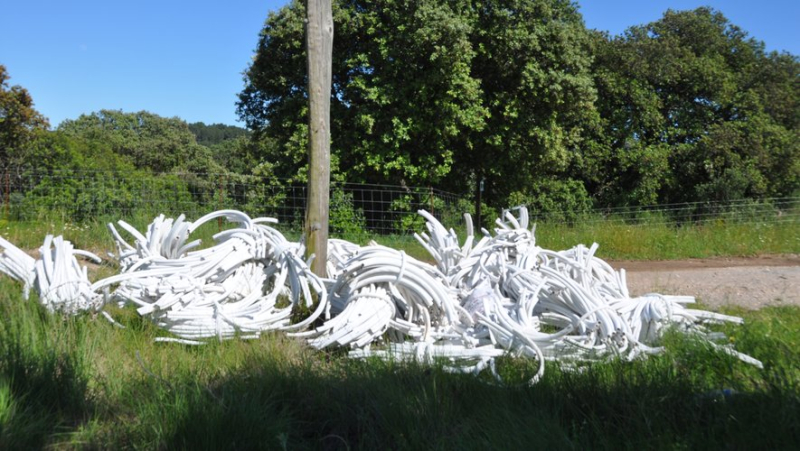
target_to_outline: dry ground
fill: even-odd
[[[700,302],[715,309],[727,305],[734,305],[752,309],[756,309],[769,305],[800,305],[800,255],[784,255],[747,258],[719,258],[666,261],[610,261],[611,265],[617,269],[622,268],[626,269],[628,286],[631,295],[639,295],[651,292],[666,294],[685,295],[695,296]]]

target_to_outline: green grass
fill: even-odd
[[[594,242],[601,244],[597,255],[602,258],[617,259],[660,260],[732,256],[754,256],[758,255],[800,253],[800,225],[795,221],[780,222],[742,223],[718,221],[695,225],[678,226],[660,223],[630,225],[617,222],[593,222],[571,226],[544,223],[538,224],[536,230],[537,244],[548,249],[567,249],[579,243],[589,245]]]
[[[792,307],[733,312],[745,315],[747,325],[723,327],[739,349],[765,361],[762,371],[677,334],[666,336],[666,354],[643,361],[615,361],[585,367],[582,372],[564,372],[550,364],[542,381],[531,388],[522,383],[535,372],[534,362],[505,359],[499,366],[509,384],[502,387],[489,378],[449,374],[440,368],[378,361],[350,361],[341,352],[319,353],[279,334],[250,341],[235,340],[198,347],[153,343],[153,338],[164,333],[129,309],[108,308],[127,329],[116,328],[99,316],[86,315],[69,319],[47,313],[33,300],[23,301],[18,285],[5,279],[0,280],[0,449],[331,449],[598,449],[681,448],[798,449],[800,439],[800,309]]]
[[[749,222],[719,221],[679,226],[658,221],[648,222],[633,225],[612,221],[595,220],[570,225],[543,222],[536,225],[536,244],[548,249],[558,250],[567,249],[579,244],[591,245],[594,241],[600,244],[598,257],[609,259],[661,260],[714,257],[751,256],[773,254],[800,254],[800,224],[796,221]],[[39,249],[46,234],[61,234],[79,248],[93,251],[99,255],[115,250],[113,240],[105,224],[123,219],[142,232],[152,220],[152,216],[140,215],[125,218],[107,217],[81,223],[73,223],[56,216],[32,221],[11,221],[0,218],[0,235],[23,249]],[[411,234],[391,235],[377,235],[364,233],[342,235],[330,234],[335,238],[343,238],[362,245],[374,240],[380,244],[401,250],[418,259],[430,261],[431,257]],[[205,246],[213,243],[212,235],[233,225],[223,220],[209,222],[192,234],[191,239],[202,239]],[[278,224],[277,228],[290,240],[300,240],[300,232]],[[462,243],[465,237],[462,225],[456,228]],[[133,240],[118,227],[124,238]]]

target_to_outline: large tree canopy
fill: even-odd
[[[17,163],[19,156],[30,143],[38,131],[45,130],[49,125],[47,119],[33,108],[33,100],[27,90],[17,85],[9,86],[8,82],[10,78],[5,67],[0,64],[0,165],[5,167],[9,164]]]
[[[744,31],[732,24],[720,13],[707,8],[691,11],[667,11],[663,18],[647,25],[632,27],[621,37],[596,36],[594,74],[599,94],[598,106],[603,119],[600,136],[587,151],[594,168],[587,171],[590,187],[605,203],[616,204],[718,200],[769,195],[791,195],[800,188],[800,159],[798,119],[800,112],[800,65],[797,58],[787,54],[765,53],[763,43],[748,37]]]
[[[583,123],[593,115],[593,99],[586,33],[574,5],[565,1],[464,1],[359,0],[334,2],[335,35],[333,56],[332,129],[335,171],[353,181],[419,184],[447,182],[460,190],[481,171],[506,195],[513,189],[522,191],[535,174],[562,172],[581,138]],[[256,56],[245,74],[246,85],[238,104],[239,115],[253,130],[274,138],[281,148],[285,175],[295,175],[305,160],[306,120],[305,65],[302,3],[296,1],[269,16],[261,33]]]
[[[334,0],[333,86],[331,91],[332,171],[334,181],[435,186],[465,195],[484,182],[483,200],[496,208],[524,202],[537,210],[580,210],[590,206],[614,206],[800,195],[800,60],[792,54],[771,52],[715,10],[667,11],[659,21],[632,27],[619,37],[586,29],[575,4],[566,0]],[[308,141],[306,58],[303,3],[297,0],[267,17],[236,108],[253,133],[231,126],[194,124],[149,113],[103,110],[64,122],[55,132],[48,131],[47,120],[34,109],[30,94],[20,86],[9,86],[6,68],[0,65],[0,167],[25,166],[48,171],[68,167],[134,168],[142,174],[169,172],[228,173],[305,183]]]
[[[137,167],[148,169],[155,172],[184,171],[203,173],[223,173],[223,168],[215,162],[209,149],[197,144],[195,136],[183,120],[176,118],[166,118],[144,111],[132,113],[110,110],[102,110],[88,115],[81,115],[78,119],[63,121],[57,129],[66,135],[87,140],[98,140],[111,145],[112,149],[119,155],[128,156]]]
[[[488,112],[481,127],[464,133],[468,139],[455,157],[456,163],[448,185],[458,192],[466,192],[465,182],[477,187],[477,179],[485,179],[490,202],[496,205],[524,203],[545,209],[545,198],[555,199],[572,207],[579,207],[588,200],[581,183],[571,177],[567,169],[573,165],[587,134],[596,124],[595,93],[590,72],[589,35],[573,2],[558,0],[504,0],[499,1],[469,2],[476,16],[470,41],[477,54],[469,72],[480,81],[480,104]]]
[[[233,140],[249,135],[246,129],[236,126],[227,125],[219,123],[211,124],[206,124],[202,122],[197,122],[188,124],[189,129],[195,136],[198,144],[210,147],[224,142],[229,140]]]
[[[457,2],[385,0],[369,1],[334,1],[333,89],[331,107],[332,156],[334,165],[344,169],[351,180],[421,183],[437,180],[449,172],[461,130],[481,127],[486,113],[478,98],[478,82],[468,73],[474,52],[469,42],[470,22]],[[305,160],[307,134],[306,63],[302,3],[294,2],[275,13],[271,13],[261,34],[257,54],[246,74],[246,89],[239,95],[238,112],[250,128],[275,138],[288,164],[281,174],[294,175]]]
[[[334,46],[332,105],[333,171],[341,179],[380,183],[435,184],[463,194],[483,178],[493,205],[522,202],[549,209],[581,209],[589,204],[618,205],[792,195],[800,191],[800,64],[794,55],[765,52],[764,47],[715,10],[669,11],[657,22],[631,28],[618,38],[586,30],[574,3],[558,0],[420,1],[402,0],[336,0],[333,7],[337,34]],[[277,176],[303,178],[307,131],[302,3],[294,2],[268,17],[236,108],[258,139],[269,138],[274,145],[261,148],[273,151],[263,156]]]

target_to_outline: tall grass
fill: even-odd
[[[718,220],[680,224],[656,217],[631,223],[594,217],[572,223],[556,222],[540,222],[535,226],[537,244],[545,248],[557,250],[570,248],[578,244],[600,243],[600,258],[654,260],[734,256],[752,256],[768,254],[800,254],[800,224],[795,218],[783,221],[771,220],[753,221]],[[140,214],[123,218],[108,216],[77,223],[70,222],[65,215],[53,213],[31,221],[11,221],[0,218],[0,235],[24,249],[37,249],[46,234],[62,234],[79,248],[90,250],[102,255],[115,250],[113,240],[106,224],[124,220],[143,232],[154,216]],[[364,245],[373,240],[380,244],[399,249],[418,259],[431,260],[430,256],[411,234],[379,235],[361,231],[351,231],[350,233],[330,235]],[[205,245],[211,245],[213,234],[234,226],[224,220],[209,222],[192,234],[192,239],[201,238]],[[292,226],[276,225],[289,240],[300,240],[301,232]],[[455,228],[462,242],[465,238],[464,225],[444,224]],[[119,230],[124,237],[126,232]]]
[[[663,340],[669,352],[640,362],[615,361],[585,366],[579,371],[564,371],[550,364],[542,381],[531,388],[524,383],[535,371],[535,362],[503,359],[498,366],[506,381],[503,385],[490,377],[449,374],[441,368],[374,360],[351,361],[341,352],[316,352],[283,335],[269,335],[257,340],[235,340],[198,347],[153,342],[153,338],[164,333],[130,309],[107,308],[126,328],[122,330],[93,314],[70,319],[44,312],[35,299],[23,301],[16,284],[0,280],[0,449],[72,448],[159,449],[464,449],[691,448],[796,449],[800,441],[800,311],[794,307],[770,308],[755,312],[742,311],[748,324],[722,328],[739,349],[765,361],[765,370],[758,370],[675,332]]]
[[[18,286],[3,279],[0,283],[0,344],[0,448],[36,449],[62,432],[72,431],[90,417],[93,398],[89,392],[90,357],[95,350],[96,342],[91,326],[81,318],[66,319],[49,314],[33,302],[24,302],[19,295],[9,294],[20,291]]]
[[[595,241],[600,244],[598,255],[603,258],[618,259],[660,260],[730,256],[753,256],[767,254],[777,254],[800,253],[800,225],[797,221],[775,222],[728,222],[720,220],[696,224],[679,225],[660,222],[645,223],[632,225],[613,221],[595,221],[570,225],[558,223],[539,223],[536,228],[537,245],[551,249],[567,249],[579,243],[590,244]]]

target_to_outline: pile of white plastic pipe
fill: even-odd
[[[1,238],[0,270],[24,283],[26,292],[33,287],[48,308],[71,313],[99,307],[104,300],[129,304],[173,335],[159,340],[198,344],[208,338],[257,337],[262,331],[281,330],[304,339],[314,348],[349,347],[351,357],[378,357],[427,361],[443,358],[452,370],[479,372],[488,367],[494,372],[494,358],[507,353],[536,359],[539,368],[534,381],[543,375],[545,360],[556,360],[567,366],[617,355],[630,359],[661,351],[654,345],[667,327],[674,326],[710,340],[703,322],[742,321],[738,318],[685,308],[693,297],[652,294],[632,299],[627,290],[624,270],[616,271],[594,255],[598,244],[557,252],[537,247],[525,208],[518,208],[518,217],[507,210],[492,234],[488,230],[476,241],[470,217],[466,215],[467,235],[463,243],[426,211],[419,212],[427,219],[427,232],[416,236],[435,261],[435,266],[374,243],[364,247],[341,240],[330,240],[326,279],[311,274],[302,244],[290,242],[267,223],[276,222],[268,218],[252,219],[242,212],[227,210],[212,213],[192,222],[158,216],[143,233],[121,220],[118,225],[134,238],[131,244],[110,224],[117,246],[120,274],[89,284],[85,268],[78,267],[74,254],[87,255],[60,238],[47,238],[37,261]],[[216,234],[213,246],[201,250],[199,240],[189,241],[190,235],[206,222],[223,217],[239,226]],[[310,315],[293,324],[292,312],[302,306]],[[720,349],[758,366],[757,361],[724,346]]]
[[[92,253],[74,248],[71,243],[58,236],[47,235],[39,250],[40,258],[36,259],[28,255],[6,240],[0,238],[0,245],[5,249],[0,256],[0,271],[24,283],[23,294],[27,300],[31,287],[36,291],[42,304],[49,310],[73,315],[88,310],[99,310],[103,304],[103,299],[92,290],[87,268],[78,263],[76,255],[101,263],[101,259]]]
[[[557,360],[566,365],[618,356],[632,359],[642,355],[660,352],[661,348],[653,347],[667,327],[677,325],[701,337],[709,338],[701,322],[742,321],[738,318],[685,308],[684,304],[695,302],[693,297],[651,294],[631,299],[625,283],[625,273],[615,271],[605,262],[594,256],[597,244],[588,249],[582,245],[563,252],[544,250],[535,245],[533,233],[527,230],[527,211],[520,208],[520,218],[505,212],[505,221],[498,220],[494,236],[488,232],[475,244],[470,220],[467,216],[468,237],[461,246],[454,231],[445,229],[435,218],[425,212],[428,233],[416,236],[436,261],[436,271],[431,268],[413,275],[399,275],[403,267],[413,268],[419,263],[393,251],[363,250],[364,254],[378,254],[379,259],[355,256],[345,264],[331,295],[332,301],[348,299],[348,292],[337,287],[377,286],[391,293],[397,307],[396,320],[404,320],[417,325],[414,335],[390,323],[385,328],[404,333],[400,340],[384,349],[372,350],[358,344],[351,355],[355,357],[372,356],[429,360],[437,357],[452,360],[455,370],[480,371],[487,367],[493,368],[493,359],[503,351],[538,359],[539,369],[534,381],[543,375],[545,360]],[[729,348],[723,348],[727,352],[757,366],[761,363]],[[415,291],[397,287],[404,280],[415,287]],[[360,328],[350,320],[347,324],[356,336]],[[363,314],[365,326],[378,320]],[[424,326],[422,336],[418,332],[419,326]]]
[[[0,245],[4,249],[2,254],[0,254],[0,272],[7,275],[15,280],[23,282],[23,294],[25,299],[28,299],[30,290],[33,286],[36,278],[35,267],[36,260],[15,246],[15,245],[0,237]]]
[[[301,256],[305,250],[300,244],[288,242],[279,232],[264,224],[275,221],[267,218],[252,219],[239,211],[225,210],[207,215],[190,224],[182,215],[175,221],[159,216],[143,235],[121,220],[118,224],[136,238],[133,246],[125,241],[113,226],[108,225],[118,244],[121,274],[96,282],[91,288],[96,291],[118,284],[112,294],[115,299],[135,305],[141,315],[148,316],[158,325],[177,336],[178,340],[165,338],[161,341],[179,341],[195,344],[199,340],[212,337],[222,339],[234,337],[253,338],[268,330],[301,330],[317,319],[327,305],[327,293],[322,280],[312,273]],[[188,242],[189,235],[203,224],[221,217],[240,226],[214,235],[215,246],[194,251],[200,244],[199,240]],[[311,308],[316,304],[317,308],[308,318],[296,324],[291,323],[292,308],[299,305]]]

